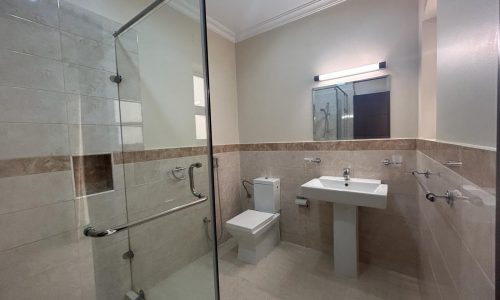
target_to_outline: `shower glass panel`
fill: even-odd
[[[349,86],[345,85],[343,87],[335,86],[313,90],[313,126],[314,140],[318,141],[325,140],[339,140],[352,139],[352,101],[344,89]]]
[[[314,101],[313,106],[313,124],[314,140],[336,140],[337,138],[338,121],[337,104],[337,94],[335,89],[318,89],[313,91],[313,97]]]
[[[128,230],[129,235],[132,290],[139,294],[143,292],[147,300],[164,299],[214,299],[214,273],[210,223],[211,211],[209,198],[209,157],[207,149],[206,110],[203,63],[203,52],[198,1],[165,1],[116,37],[115,43],[119,93],[119,107],[123,145],[121,160],[124,174],[128,223],[136,222],[188,204],[196,204],[133,227]]]

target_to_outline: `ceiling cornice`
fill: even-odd
[[[239,42],[257,35],[300,19],[348,0],[314,0],[309,2],[288,11],[269,19],[259,23],[236,34],[236,42]]]
[[[219,22],[207,15],[207,27],[212,31],[229,40],[234,43],[236,42],[235,33],[228,28],[223,25]],[[185,1],[171,1],[168,5],[182,13],[187,16],[199,22],[200,17],[199,13],[199,9],[195,8],[190,5]]]
[[[207,26],[210,30],[235,43],[239,42],[265,32],[303,18],[328,8],[346,1],[348,0],[313,0],[309,2],[271,18],[261,22],[240,32],[235,33],[221,23],[209,16],[207,16]],[[199,10],[195,8],[183,1],[171,1],[169,5],[189,17],[195,20],[199,20]]]

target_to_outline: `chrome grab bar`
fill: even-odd
[[[96,238],[105,237],[136,226],[140,225],[159,218],[190,207],[204,202],[209,198],[203,197],[195,201],[182,205],[173,208],[150,216],[141,219],[119,226],[114,227],[107,229],[102,230],[98,230],[91,226],[85,228],[83,232],[85,236],[90,237]]]

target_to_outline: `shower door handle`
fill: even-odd
[[[202,164],[198,162],[196,163],[194,163],[189,166],[189,170],[188,170],[190,189],[191,193],[196,197],[201,198],[205,196],[201,193],[196,191],[194,183],[194,176],[193,172],[194,168],[201,168],[202,166]]]

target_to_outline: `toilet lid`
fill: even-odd
[[[227,221],[227,225],[239,228],[244,230],[253,231],[265,225],[272,220],[274,214],[252,210],[247,210],[242,213]]]

